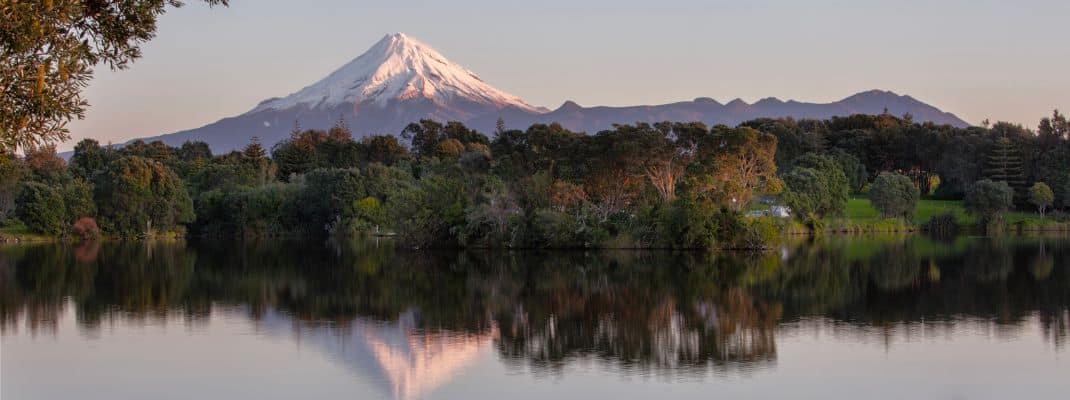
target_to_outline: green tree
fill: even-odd
[[[440,148],[439,143],[451,139],[458,141],[462,145],[461,150],[463,152],[463,146],[472,143],[490,144],[487,137],[474,130],[468,128],[460,122],[449,122],[444,124],[428,119],[424,119],[416,123],[410,123],[402,132],[401,137],[411,141],[412,152],[418,157],[429,157],[439,155]],[[446,151],[451,154],[451,150],[456,150],[456,145],[447,145]]]
[[[242,151],[241,163],[244,168],[251,171],[255,179],[255,185],[264,185],[273,181],[277,173],[277,169],[274,163],[267,156],[266,152],[261,144],[258,137],[253,137],[250,142]]]
[[[980,217],[985,225],[1001,222],[1003,214],[1013,205],[1014,190],[1005,182],[985,179],[973,184],[966,193],[965,202],[966,210]]]
[[[78,179],[71,179],[58,188],[63,199],[66,216],[65,219],[68,224],[72,223],[82,217],[94,217],[97,212],[96,206],[93,199],[92,186],[84,180]]]
[[[1047,138],[1054,139],[1070,139],[1070,124],[1065,116],[1060,113],[1059,110],[1054,110],[1051,118],[1044,117],[1041,121],[1038,130],[1038,136],[1043,139]]]
[[[70,160],[69,170],[72,175],[79,178],[87,180],[92,180],[95,174],[103,170],[110,159],[114,152],[107,148],[102,148],[96,140],[87,138],[79,142],[75,147]]]
[[[198,162],[206,162],[212,159],[213,155],[208,144],[202,141],[186,141],[177,149],[177,158],[182,161],[187,163]]]
[[[292,175],[303,174],[315,168],[323,166],[322,155],[317,152],[317,147],[328,139],[325,131],[309,130],[302,131],[295,129],[291,134],[289,139],[277,143],[272,150],[272,157],[277,165],[279,177],[283,180],[288,181]]]
[[[0,222],[3,222],[14,210],[16,197],[18,193],[18,186],[26,174],[23,162],[15,154],[5,152],[0,149]]]
[[[988,154],[983,172],[983,176],[988,180],[1007,183],[1015,192],[1017,196],[1023,193],[1026,186],[1026,182],[1021,154],[1015,143],[1006,137],[1002,137],[997,140]]]
[[[1038,211],[1042,216],[1045,214],[1045,210],[1053,204],[1054,200],[1054,193],[1050,187],[1043,182],[1037,182],[1029,189],[1029,199],[1032,204],[1036,206]]]
[[[913,215],[920,196],[919,189],[915,186],[910,178],[900,174],[889,172],[882,172],[874,181],[868,195],[875,208],[886,218],[902,218],[909,221]]]
[[[254,136],[250,140],[249,144],[246,145],[242,152],[244,159],[252,161],[259,161],[264,159],[267,157],[267,153],[261,144],[259,137]]]
[[[813,153],[809,153],[796,159],[793,170],[785,176],[785,186],[789,193],[785,196],[785,200],[793,210],[795,216],[801,219],[818,218],[842,215],[848,199],[848,181],[840,164],[830,157]]]
[[[395,136],[389,135],[375,135],[366,137],[361,140],[361,145],[363,149],[364,159],[367,163],[381,163],[385,165],[390,166],[409,157],[408,150],[399,142]]]
[[[104,64],[115,70],[124,69],[134,60],[141,56],[140,46],[155,36],[157,19],[169,6],[178,7],[183,3],[177,0],[138,0],[116,1],[66,0],[0,1],[0,74],[3,78],[0,95],[0,148],[29,148],[68,139],[66,124],[74,118],[82,119],[88,103],[81,95],[92,76],[94,66]],[[210,5],[226,5],[228,0],[203,0]]]
[[[820,212],[825,197],[827,197],[826,188],[818,172],[810,168],[795,168],[783,176],[785,190],[780,197],[791,210],[794,217],[802,222],[814,222],[822,217]]]
[[[124,156],[111,163],[97,178],[94,194],[94,198],[99,211],[101,227],[104,231],[126,236],[135,236],[174,230],[182,225],[193,221],[194,217],[191,200],[181,179],[172,171],[160,162],[136,156]]]
[[[340,227],[339,223],[347,223],[354,216],[353,203],[368,196],[360,169],[333,169],[318,169],[311,171],[304,176],[301,197],[302,212],[305,217],[304,223],[308,226],[308,233],[328,233],[331,229]]]
[[[869,175],[864,164],[855,156],[841,149],[835,149],[830,152],[830,156],[836,160],[841,166],[849,183],[849,190],[853,193],[858,193],[867,182]]]
[[[57,190],[45,184],[37,182],[26,182],[22,186],[16,202],[16,213],[20,220],[33,232],[43,234],[58,235],[64,233],[66,226],[66,210],[63,199],[63,195]]]

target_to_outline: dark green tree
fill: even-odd
[[[988,154],[983,172],[985,179],[997,182],[1004,182],[1014,190],[1016,201],[1025,199],[1026,182],[1021,155],[1017,147],[1011,140],[1006,137],[1000,137],[994,144]]]
[[[806,170],[785,184],[787,190],[796,193],[787,197],[793,198],[800,202],[800,205],[811,210],[814,217],[837,216],[842,215],[846,207],[849,194],[848,181],[840,164],[830,157],[812,153],[800,157],[795,160],[793,169],[802,169]],[[796,212],[795,216],[806,219],[807,215]]]
[[[363,158],[366,163],[380,163],[389,166],[396,164],[398,162],[409,158],[409,153],[407,148],[399,142],[395,136],[389,135],[374,135],[363,138],[360,144],[363,150]]]
[[[212,159],[213,155],[208,144],[202,141],[186,141],[181,145],[177,151],[177,158],[184,162],[206,162]]]
[[[75,147],[70,160],[69,170],[72,175],[79,178],[87,180],[92,180],[95,174],[103,170],[114,154],[114,152],[108,148],[102,148],[96,140],[88,138],[79,142]]]
[[[62,193],[46,184],[35,182],[27,182],[22,185],[16,204],[16,213],[18,217],[31,231],[42,234],[59,235],[65,232],[67,226],[66,219],[67,215]]]
[[[15,199],[19,191],[18,188],[26,173],[24,165],[21,159],[14,154],[0,151],[0,223],[5,220],[13,213],[15,206]]]

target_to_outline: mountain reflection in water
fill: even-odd
[[[776,367],[778,336],[820,334],[861,342],[877,342],[893,350],[897,342],[978,333],[1010,338],[1027,329],[1037,329],[1055,352],[1065,347],[1070,318],[1070,241],[1065,238],[962,238],[941,242],[919,236],[805,239],[768,254],[714,254],[620,251],[580,252],[416,252],[394,249],[389,242],[265,242],[244,244],[163,242],[16,246],[0,247],[0,329],[4,336],[54,335],[66,313],[73,313],[79,329],[89,335],[117,322],[153,325],[176,319],[188,325],[206,324],[223,309],[241,313],[264,336],[288,339],[321,353],[379,385],[380,394],[405,399],[425,396],[484,357],[495,357],[508,368],[539,374],[558,374],[574,363],[595,363],[625,374],[665,376],[745,375]]]

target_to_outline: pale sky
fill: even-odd
[[[434,47],[451,60],[476,72],[488,83],[536,105],[553,108],[570,99],[586,106],[655,104],[709,97],[725,102],[738,97],[751,102],[768,96],[812,102],[831,102],[863,90],[882,89],[910,95],[976,124],[985,119],[1010,121],[1033,127],[1054,108],[1070,109],[1070,2],[1063,0],[832,1],[610,0],[543,0],[520,3],[497,0],[393,0],[359,1],[329,0],[232,0],[230,8],[213,8],[191,0],[187,6],[162,16],[157,37],[143,48],[144,57],[127,70],[114,73],[101,67],[86,93],[91,106],[86,119],[71,124],[73,139],[59,147],[68,150],[81,138],[92,137],[106,143],[194,128],[247,111],[263,99],[290,94],[316,81],[363,52],[387,33],[403,32]]]

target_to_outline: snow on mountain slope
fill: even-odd
[[[360,56],[335,71],[325,78],[286,97],[266,100],[251,111],[282,110],[302,106],[311,109],[333,108],[345,104],[352,104],[357,108],[372,105],[384,108],[393,101],[400,101],[425,99],[439,105],[445,105],[457,100],[463,100],[496,108],[513,107],[534,113],[541,111],[524,102],[519,98],[490,86],[471,71],[450,61],[431,47],[402,33],[396,33],[385,37]]]

